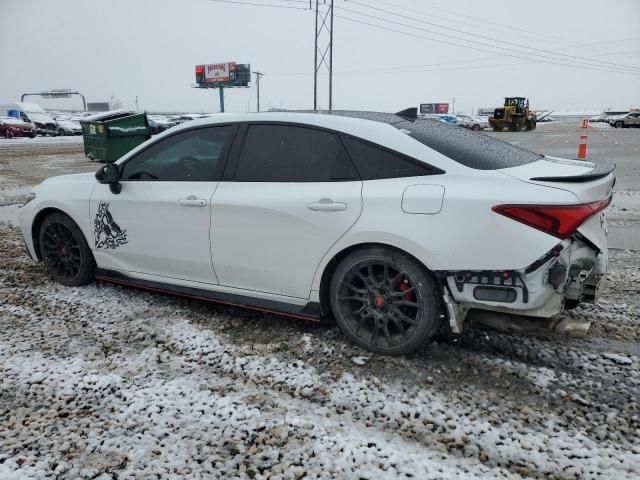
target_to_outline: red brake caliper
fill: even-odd
[[[398,290],[402,292],[410,289],[411,288],[407,280],[403,278],[398,288]],[[414,301],[414,294],[412,293],[408,293],[403,296],[403,300],[410,301]]]

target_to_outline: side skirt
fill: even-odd
[[[98,268],[95,275],[96,279],[129,287],[139,288],[160,293],[173,295],[212,302],[269,313],[300,319],[309,320],[317,322],[321,320],[320,305],[316,302],[308,302],[304,306],[240,295],[182,286],[134,278],[113,270]]]

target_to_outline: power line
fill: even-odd
[[[308,8],[285,5],[259,3],[257,3],[246,1],[228,0],[210,0],[208,1],[223,3],[243,5],[254,6],[268,7],[277,8],[291,9],[300,10],[309,10]],[[307,4],[307,2],[303,0],[280,0],[283,1],[289,1],[291,2]]]
[[[529,57],[480,48],[469,45],[452,42],[448,41],[384,26],[340,15],[335,15],[335,17],[352,22],[421,39],[429,40],[435,42],[487,53],[499,56],[505,56],[529,61],[526,63],[544,63],[575,68],[613,73],[618,73],[630,75],[640,75],[640,72],[621,70],[613,68],[596,68],[599,67],[606,67],[603,65],[585,64],[580,62],[551,57],[551,60],[544,60],[530,57],[535,56],[545,57],[543,55],[513,50],[516,52],[525,55],[529,55]],[[384,22],[424,31],[470,43],[470,40],[432,31],[402,23],[389,20],[353,10],[347,9],[343,7],[338,7],[344,10]],[[215,2],[276,8],[283,8],[309,11],[308,8],[286,5],[260,3],[256,3],[248,1],[230,0],[209,0]],[[307,4],[307,0],[280,0],[303,4]],[[620,40],[612,40],[605,42],[595,42],[589,45],[594,45],[608,43],[614,43]],[[488,44],[488,48],[500,48],[500,46]]]
[[[620,43],[640,39],[640,36],[629,37],[620,39],[616,39],[605,41],[601,41],[584,44],[584,43],[569,42],[564,38],[554,36],[547,34],[542,35],[538,32],[523,29],[520,27],[516,27],[486,19],[481,19],[482,24],[491,24],[512,30],[516,32],[521,36],[523,31],[532,34],[527,36],[539,40],[548,38],[556,40],[566,44],[567,46],[551,50],[562,50],[587,47],[615,43]],[[478,17],[465,14],[458,11],[443,8],[427,4],[420,0],[404,0],[428,9],[432,9],[446,12],[454,14],[456,18],[439,16],[443,18],[456,21],[456,23],[463,23],[469,25],[473,23],[460,22],[459,17],[462,17],[475,20],[477,25]],[[408,8],[408,7],[386,2],[383,0],[372,0],[375,2],[382,3],[390,6],[399,7],[413,12],[433,16],[437,16],[432,13]]]
[[[596,68],[595,66],[586,67],[569,63],[561,63],[548,60],[543,60],[512,54],[499,52],[491,50],[483,49],[471,46],[439,39],[401,30],[396,29],[340,15],[335,15],[335,17],[352,22],[370,26],[376,28],[409,36],[428,40],[436,42],[473,50],[521,59],[528,60],[532,62],[552,64],[556,65],[582,69],[602,71],[612,73],[619,73],[631,75],[640,75],[640,73],[625,71],[621,71],[613,69]],[[421,29],[404,24],[399,24],[407,27]],[[398,22],[389,22],[398,24]]]
[[[578,56],[554,52],[511,42],[504,41],[487,36],[470,33],[457,29],[448,27],[418,19],[391,11],[364,4],[356,0],[349,0],[351,4],[393,15],[402,18],[407,19],[446,30],[491,41],[500,45],[494,45],[483,42],[479,42],[423,28],[397,22],[358,11],[343,7],[337,7],[342,10],[382,21],[415,29],[461,41],[469,42],[473,41],[478,44],[486,46],[490,48],[502,48],[506,50],[522,54],[536,56],[553,60],[602,67],[613,66],[618,69],[623,69],[635,72],[640,74],[640,67],[635,67],[598,60],[590,60]],[[549,53],[554,56],[546,55],[504,47],[505,44],[545,53]],[[557,58],[559,55],[568,58]],[[587,62],[579,61],[581,60],[587,60]],[[579,60],[572,60],[574,58]]]
[[[455,18],[449,17],[440,17],[443,18],[447,18],[452,19],[459,23],[460,23],[459,18],[461,17],[471,19],[478,21],[479,18],[471,15],[465,14],[461,12],[431,5],[418,0],[404,0],[413,4],[419,5],[424,8],[446,12],[455,15]],[[539,32],[535,32],[530,30],[526,30],[521,28],[490,20],[485,18],[486,19],[479,20],[485,24],[489,24],[512,30],[516,32],[521,36],[523,32],[533,34],[528,36],[538,39],[544,38]],[[548,35],[544,35],[547,37],[566,44],[573,44],[569,42],[564,38]],[[431,16],[435,16],[433,14],[425,11],[411,10],[412,11],[418,13],[427,14]],[[387,3],[387,5],[391,5],[403,8],[409,10],[408,8],[400,5]],[[386,3],[379,0],[373,0],[382,3]]]
[[[454,13],[456,17],[439,15],[424,11],[425,10],[417,10],[401,5],[386,2],[382,0],[372,0],[375,2],[390,6],[402,8],[407,11],[422,14],[431,17],[440,18],[449,21],[453,21],[457,24],[467,25],[475,27],[486,27],[486,24],[490,24],[511,30],[517,32],[520,36],[524,36],[537,39],[535,40],[545,40],[546,38],[539,33],[514,27],[509,25],[485,19],[482,19],[450,10],[443,9],[417,2],[423,7]],[[546,35],[550,39],[570,45],[572,43],[563,38]],[[460,17],[468,18],[474,20],[474,22],[465,21],[461,21]]]

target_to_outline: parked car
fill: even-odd
[[[13,117],[4,116],[0,116],[0,137],[9,138],[27,136],[33,139],[36,135],[36,129],[33,124]]]
[[[612,126],[617,128],[640,127],[640,112],[630,112],[630,113],[614,116],[609,118],[608,123]]]
[[[444,114],[422,114],[420,118],[429,119],[434,119],[439,121],[445,123],[453,125],[458,125],[459,122],[456,116],[452,115]]]
[[[464,114],[456,114],[457,120],[457,124],[463,126],[472,130],[477,131],[482,130],[489,127],[488,117],[482,117],[474,115]]]
[[[79,122],[75,121],[58,119],[56,121],[57,129],[57,133],[59,136],[72,135],[82,135],[82,128]]]
[[[52,279],[64,285],[80,286],[96,279],[310,319],[333,318],[349,338],[366,349],[385,354],[403,354],[416,350],[441,327],[458,333],[470,308],[513,313],[548,318],[583,301],[594,302],[607,265],[607,227],[603,211],[611,200],[615,165],[606,162],[594,163],[546,157],[499,140],[431,119],[417,119],[415,109],[395,114],[360,112],[228,114],[184,123],[155,137],[93,173],[52,177],[36,187],[17,215],[29,256],[44,263]]]
[[[152,135],[156,135],[160,133],[166,129],[164,126],[149,118],[147,118],[147,122],[150,134]]]
[[[153,120],[163,131],[174,126],[178,125],[180,122],[176,120],[172,120],[168,117],[159,115],[148,115],[148,119]]]
[[[48,134],[52,136],[57,135],[56,122],[43,108],[36,104],[24,102],[16,102],[14,103],[0,104],[0,115],[12,117],[20,119],[26,122],[31,123],[37,128],[37,133],[45,135]]]

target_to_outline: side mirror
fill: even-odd
[[[112,193],[119,194],[121,190],[122,186],[119,181],[120,176],[120,172],[117,164],[107,164],[100,167],[96,173],[95,176],[99,183],[104,184],[108,184]]]

